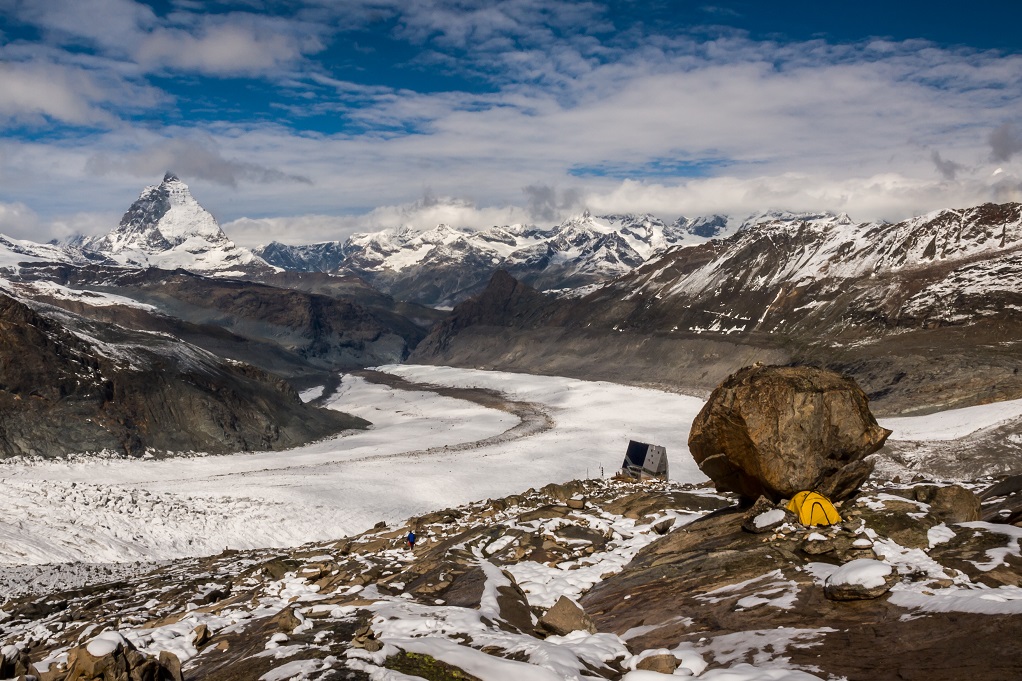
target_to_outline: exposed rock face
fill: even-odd
[[[201,451],[216,453],[287,448],[352,427],[364,427],[365,421],[336,412],[306,406],[288,384],[253,367],[224,361],[175,338],[98,324],[52,309],[44,315],[13,298],[0,294],[0,456],[51,456],[107,450],[139,456],[148,449],[163,451]]]
[[[169,333],[218,354],[288,377],[306,373],[343,370],[399,362],[426,333],[426,328],[437,318],[421,308],[400,304],[358,280],[312,274],[265,274],[268,283],[208,277],[177,270],[80,267],[41,264],[21,268],[16,278],[23,294],[91,318],[132,328]],[[109,304],[109,294],[115,293],[123,304]]]
[[[863,459],[882,447],[890,432],[878,425],[869,410],[867,397],[852,380],[832,372],[810,367],[784,367],[752,366],[735,373],[715,390],[693,423],[689,439],[689,448],[701,470],[713,480],[719,490],[736,492],[751,500],[762,495],[773,501],[791,497],[799,491],[815,490],[835,500],[849,497],[872,472],[872,464]]]

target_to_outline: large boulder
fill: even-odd
[[[864,458],[882,447],[891,431],[880,427],[869,410],[867,397],[851,378],[814,367],[759,366],[740,369],[715,389],[693,423],[689,438],[689,448],[700,469],[713,480],[718,490],[736,492],[750,500],[762,495],[775,502],[804,490],[815,490],[835,500],[850,497],[870,474],[874,466]]]

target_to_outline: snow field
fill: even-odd
[[[224,549],[298,545],[357,533],[380,521],[395,522],[432,510],[489,497],[499,497],[555,482],[613,473],[619,466],[629,438],[665,444],[672,458],[672,478],[684,481],[705,480],[684,448],[689,426],[701,405],[698,399],[612,384],[433,367],[385,367],[389,371],[410,379],[449,385],[492,387],[545,407],[556,425],[538,435],[473,449],[469,443],[501,434],[520,421],[510,414],[428,392],[397,390],[348,375],[328,404],[372,421],[374,427],[287,451],[150,460],[104,459],[0,464],[0,495],[7,501],[0,519],[0,553],[8,564],[158,560],[217,553]]]
[[[477,447],[474,442],[500,435],[520,422],[510,414],[428,392],[397,390],[348,375],[327,404],[370,420],[375,426],[284,452],[146,460],[76,458],[62,462],[0,462],[0,498],[6,499],[0,519],[0,553],[8,566],[74,562],[101,563],[161,560],[218,553],[225,548],[292,546],[358,533],[379,521],[397,522],[428,511],[490,497],[499,497],[555,482],[610,474],[618,468],[629,438],[667,446],[672,479],[686,483],[705,480],[686,449],[689,426],[703,404],[699,399],[647,389],[563,378],[402,364],[381,369],[409,380],[448,386],[489,388],[542,407],[554,422],[553,428],[530,436]],[[983,427],[1022,414],[1021,401],[883,421],[904,438],[960,436],[970,430],[949,423]]]

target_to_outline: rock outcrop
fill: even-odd
[[[714,391],[693,423],[688,442],[690,451],[703,472],[712,479],[720,491],[733,491],[750,500],[762,495],[775,502],[804,490],[815,490],[835,500],[849,497],[872,472],[872,464],[864,458],[881,448],[891,432],[879,426],[869,410],[867,397],[853,380],[830,371],[809,367],[752,366],[738,371],[727,379]]]

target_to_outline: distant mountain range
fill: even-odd
[[[359,276],[381,291],[403,301],[437,307],[449,307],[481,291],[495,269],[503,269],[537,289],[569,291],[603,283],[626,274],[669,249],[700,244],[712,238],[722,238],[762,223],[831,220],[847,220],[846,216],[768,212],[742,218],[715,215],[691,219],[684,217],[668,222],[649,214],[593,216],[588,211],[547,228],[530,225],[497,226],[476,230],[456,229],[443,224],[422,231],[408,227],[355,234],[346,240],[305,245],[287,245],[277,241],[251,251],[232,242],[209,213],[194,199],[185,183],[169,172],[160,184],[146,187],[125,213],[117,227],[103,236],[74,237],[62,243],[37,244],[0,237],[0,263],[38,260],[78,265],[94,264],[143,268],[180,269],[208,276],[258,278],[280,271],[326,273]]]
[[[775,216],[700,245],[673,248],[576,300],[542,295],[505,273],[495,276],[482,296],[462,303],[417,348],[411,360],[663,384],[667,386],[709,389],[736,368],[756,361],[824,365],[853,374],[875,400],[882,400],[892,412],[1022,396],[1022,358],[1017,349],[1022,329],[1022,205],[1013,203],[935,212],[895,224],[856,224],[844,216],[817,216],[810,219]]]
[[[172,335],[221,356],[302,381],[334,372],[410,359],[662,385],[674,389],[709,389],[735,368],[755,362],[820,364],[852,374],[888,412],[1022,396],[1022,361],[1016,348],[1022,327],[1022,206],[1013,203],[937,211],[897,223],[857,223],[844,214],[768,211],[740,218],[719,215],[668,222],[651,215],[578,215],[551,227],[513,225],[470,231],[442,225],[426,230],[404,228],[356,234],[345,240],[292,247],[278,242],[253,251],[234,245],[176,176],[168,174],[159,185],[146,188],[109,235],[43,245],[0,236],[0,290],[37,306],[55,306],[95,321]]]

